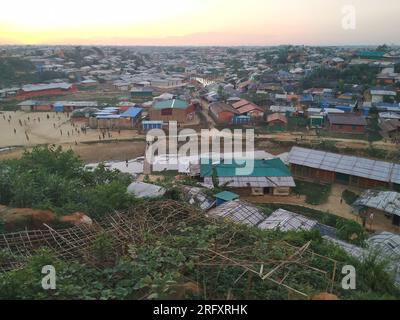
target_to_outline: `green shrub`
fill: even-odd
[[[331,190],[331,185],[322,185],[314,183],[307,182],[301,181],[296,181],[296,187],[294,188],[294,192],[300,195],[305,195],[306,197],[306,203],[313,205],[317,205],[321,204],[326,203],[330,194]]]
[[[347,189],[343,191],[342,196],[342,197],[344,200],[348,205],[352,205],[358,198],[358,195],[355,193]]]
[[[131,177],[116,171],[111,171],[101,166],[91,172],[85,170],[83,162],[71,151],[63,152],[60,146],[35,147],[32,152],[25,152],[21,158],[17,160],[0,162],[0,203],[7,206],[26,208],[48,209],[60,214],[70,214],[77,211],[87,213],[93,217],[97,217],[116,210],[123,210],[135,203],[136,199],[125,191],[131,182]]]
[[[339,220],[336,225],[336,227],[338,230],[338,235],[342,240],[358,245],[363,245],[367,237],[367,235],[363,228],[360,224],[355,221],[349,220],[343,219],[345,220]]]

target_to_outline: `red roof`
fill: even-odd
[[[277,121],[277,120],[282,122],[286,124],[287,124],[287,119],[283,114],[277,113],[276,113],[269,115],[267,118],[267,123],[275,121]]]
[[[242,99],[241,100],[237,102],[232,105],[235,109],[237,109],[248,104],[250,104],[250,102],[246,100]]]
[[[249,112],[256,111],[263,112],[264,110],[255,104],[244,99],[241,100],[233,104],[233,107],[239,111],[241,115],[242,114],[249,113]]]

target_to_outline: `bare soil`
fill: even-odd
[[[0,160],[18,158],[25,150],[29,150],[38,145],[53,144],[60,145],[65,149],[72,149],[86,162],[94,162],[110,160],[123,160],[135,158],[144,154],[145,146],[144,136],[139,134],[136,130],[131,130],[111,131],[111,136],[105,135],[104,138],[100,131],[88,129],[85,135],[81,130],[81,125],[73,125],[67,115],[62,113],[58,114],[51,112],[33,112],[27,113],[18,111],[16,112],[6,112],[0,113],[0,148],[13,147],[8,151],[0,152]]]

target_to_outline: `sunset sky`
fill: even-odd
[[[125,45],[263,45],[290,44],[329,45],[340,44],[400,44],[400,0],[168,0],[70,0],[66,1],[46,0],[1,0],[0,13],[0,44],[102,44]],[[342,7],[354,4],[356,11],[356,30],[345,30],[342,26]]]

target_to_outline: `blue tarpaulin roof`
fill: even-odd
[[[135,118],[141,113],[143,109],[141,108],[136,107],[132,107],[128,109],[128,110],[121,114],[121,117],[130,118]]]

